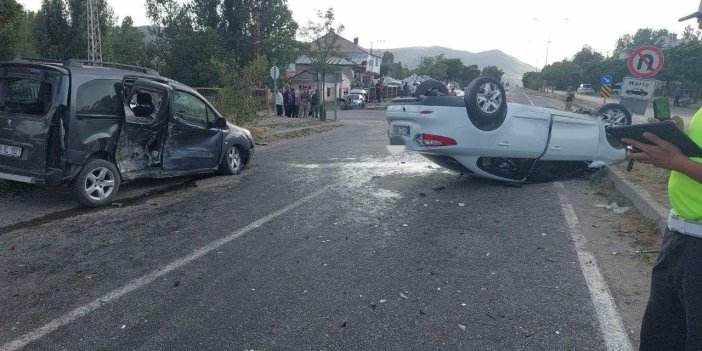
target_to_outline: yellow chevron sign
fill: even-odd
[[[605,98],[607,98],[611,95],[612,91],[612,90],[611,86],[607,85],[603,85],[600,90],[600,95]]]

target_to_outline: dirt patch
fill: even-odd
[[[670,209],[667,186],[670,175],[670,171],[652,166],[647,164],[635,163],[631,172],[626,172],[627,163],[626,162],[616,165],[615,167],[620,170],[626,180],[630,181],[640,186],[647,191],[657,203],[663,205],[666,209]]]
[[[297,138],[328,131],[343,125],[337,122],[324,121],[308,118],[292,118],[270,117],[263,117],[258,119],[245,126],[252,132],[254,139],[257,143],[268,143],[276,140]]]
[[[655,223],[646,218],[637,211],[630,200],[618,192],[612,182],[607,180],[602,176],[592,177],[590,184],[593,190],[600,196],[607,200],[608,203],[616,202],[621,207],[628,207],[631,209],[623,214],[616,216],[610,224],[613,233],[622,239],[627,241],[635,249],[629,253],[633,257],[637,257],[648,263],[654,264],[661,238],[660,233]]]

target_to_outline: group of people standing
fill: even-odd
[[[311,86],[304,86],[300,85],[298,89],[287,87],[278,89],[275,95],[276,112],[277,116],[283,116],[292,118],[309,117],[313,117],[317,118],[319,114],[319,93],[317,89],[313,91]]]

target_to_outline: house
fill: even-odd
[[[326,40],[332,35],[336,37],[340,57],[333,57],[329,59],[328,63],[338,67],[338,71],[341,75],[327,75],[325,84],[326,88],[324,95],[327,99],[333,99],[333,86],[336,78],[340,79],[338,86],[339,89],[338,96],[346,95],[351,88],[361,86],[371,86],[374,77],[380,73],[380,67],[381,57],[363,48],[358,45],[358,38],[355,38],[353,42],[342,37],[335,33],[331,33],[317,40]],[[315,86],[315,74],[311,59],[307,56],[302,55],[296,60],[295,64],[290,67],[292,71],[288,78],[291,86],[296,87],[301,85],[306,86]]]

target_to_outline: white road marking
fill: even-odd
[[[558,194],[561,204],[563,214],[566,220],[571,237],[574,242],[581,269],[585,278],[595,309],[600,326],[600,330],[608,351],[629,351],[634,349],[625,330],[623,322],[607,284],[597,265],[595,257],[587,248],[588,243],[574,209],[563,192],[564,187],[563,183],[558,182],[554,184],[558,190]]]
[[[535,105],[523,88],[524,87],[520,87],[520,88],[522,91],[522,92],[527,98],[533,107]]]
[[[330,187],[327,186],[277,211],[265,216],[254,222],[222,238],[195,250],[189,255],[174,261],[141,277],[135,279],[123,287],[114,290],[99,298],[85,305],[79,307],[51,321],[45,325],[29,332],[14,340],[0,346],[0,351],[13,351],[21,349],[29,344],[42,338],[62,327],[67,325],[108,304],[112,303],[128,294],[149,284],[161,277],[192,262],[253,230],[258,228],[284,214],[319,196]]]

